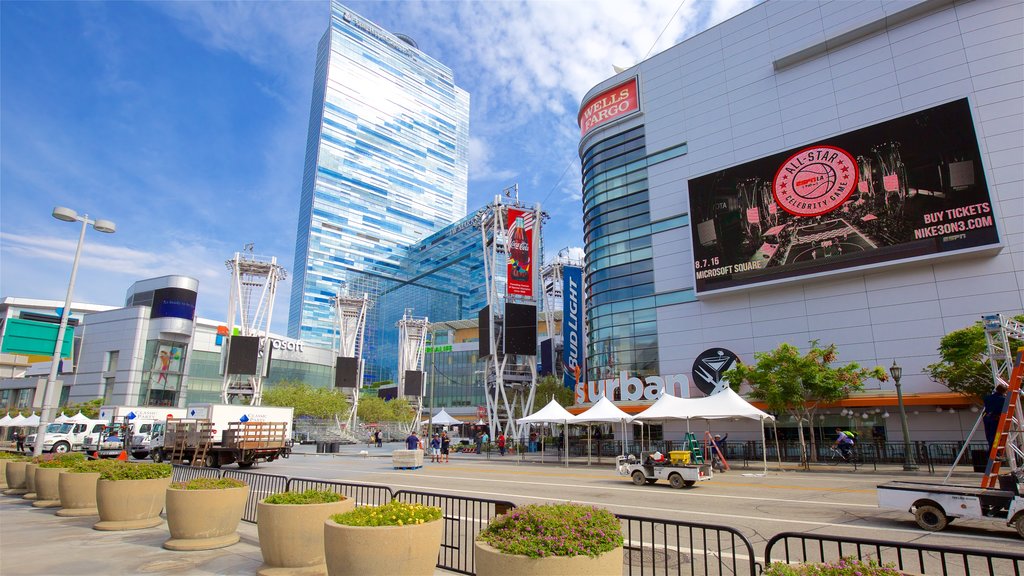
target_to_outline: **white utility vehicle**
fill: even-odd
[[[43,443],[43,451],[59,453],[82,450],[88,436],[103,430],[105,421],[89,419],[75,422],[60,423],[56,422],[48,424],[46,430]],[[33,450],[35,446],[36,434],[31,434],[26,437],[26,449]]]
[[[711,480],[713,476],[710,464],[687,464],[666,460],[662,462],[655,462],[649,455],[641,454],[643,461],[639,461],[634,455],[618,456],[616,467],[619,474],[623,476],[630,476],[635,485],[653,484],[660,480],[667,480],[672,488],[693,487],[697,482]]]

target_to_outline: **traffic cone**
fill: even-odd
[[[93,459],[99,459],[99,455],[97,450],[96,452],[93,453],[92,456]]]
[[[127,461],[128,460],[128,456],[126,452],[127,451],[122,450],[120,454],[118,455],[117,460],[123,461]]]

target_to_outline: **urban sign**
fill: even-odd
[[[642,379],[638,377],[631,377],[627,371],[621,371],[618,378],[606,379],[577,383],[575,390],[575,404],[592,403],[604,396],[612,400],[627,402],[632,401],[655,401],[666,392],[678,397],[689,397],[689,381],[685,374],[659,375],[652,375]]]

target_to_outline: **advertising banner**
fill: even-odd
[[[507,252],[508,256],[507,271],[507,294],[512,295],[533,297],[533,276],[531,265],[533,242],[534,212],[510,208],[507,212]]]
[[[697,293],[925,256],[929,256],[998,244],[998,235],[968,102],[962,99],[689,180],[689,190]]]
[[[563,286],[562,290],[563,310],[562,320],[563,346],[563,383],[565,387],[575,390],[582,376],[583,352],[584,348],[583,317],[582,269],[578,267],[564,266],[563,271]]]
[[[619,119],[639,110],[639,103],[637,78],[635,77],[595,96],[584,104],[578,116],[578,121],[581,131],[581,137],[586,135],[591,130],[610,121]]]

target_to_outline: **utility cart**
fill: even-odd
[[[673,488],[692,487],[698,482],[712,479],[713,474],[710,464],[693,464],[685,463],[681,460],[667,460],[662,463],[656,463],[647,455],[641,454],[643,461],[639,460],[633,455],[617,457],[616,469],[621,476],[630,476],[635,485],[653,484],[660,480],[666,480]]]

